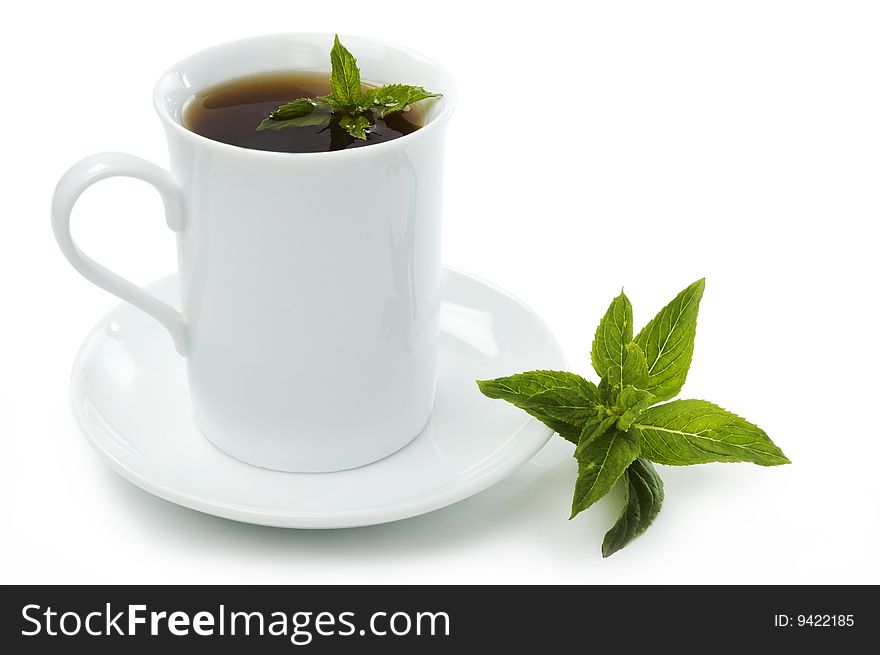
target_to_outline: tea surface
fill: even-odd
[[[330,93],[328,73],[299,73],[264,74],[235,80],[207,90],[195,96],[184,109],[183,123],[186,128],[210,139],[241,147],[259,150],[298,153],[330,151],[360,147],[394,139],[413,132],[423,126],[425,121],[424,109],[412,105],[409,110],[390,114],[385,119],[377,118],[375,126],[369,133],[366,140],[355,139],[340,128],[334,120],[329,126],[291,127],[279,130],[257,130],[257,126],[273,111],[286,102],[299,97],[313,98]]]

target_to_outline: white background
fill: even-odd
[[[878,221],[880,206],[880,10],[871,2],[544,2],[538,3],[288,2],[23,2],[5,9],[0,29],[3,233],[0,239],[0,433],[3,439],[0,582],[411,582],[754,582],[880,582],[880,430],[878,426]],[[151,86],[162,69],[191,52],[226,40],[278,31],[334,31],[373,36],[413,47],[443,63],[460,81],[460,101],[448,143],[444,261],[492,280],[527,301],[555,330],[575,371],[588,374],[588,351],[595,324],[622,285],[634,303],[637,328],[689,282],[707,276],[692,373],[682,395],[716,401],[761,425],[794,462],[791,466],[712,465],[662,470],[667,501],[654,527],[625,550],[602,561],[599,543],[616,515],[619,498],[611,497],[570,523],[567,519],[575,468],[569,446],[557,437],[531,462],[496,487],[453,507],[395,524],[353,530],[314,532],[261,528],[205,516],[149,496],[109,471],[77,432],[68,403],[68,372],[80,340],[116,300],[79,277],[56,250],[47,209],[55,180],[76,158],[102,150],[123,150],[166,164],[165,141],[151,106]],[[75,233],[87,252],[142,284],[174,270],[173,235],[164,227],[158,198],[145,185],[113,179],[86,193],[75,211]]]

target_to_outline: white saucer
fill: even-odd
[[[177,354],[165,330],[151,318],[128,305],[120,305],[107,315],[87,337],[75,361],[72,379],[72,395],[75,417],[88,439],[114,470],[130,481],[157,496],[193,509],[234,520],[273,526],[303,528],[342,528],[382,523],[414,516],[455,503],[496,483],[532,457],[549,439],[552,431],[507,403],[488,399],[479,392],[474,381],[537,368],[563,368],[562,352],[548,328],[535,313],[504,291],[465,274],[447,269],[444,273],[439,383],[433,417],[423,432],[405,448],[378,462],[356,469],[331,473],[285,473],[249,466],[224,454],[203,437],[191,418],[183,359]],[[178,298],[176,278],[168,277],[149,287],[157,296],[174,304]]]

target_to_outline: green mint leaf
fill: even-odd
[[[334,95],[330,94],[328,95],[318,96],[317,101],[325,104],[332,111],[338,113],[345,113],[346,111],[343,105],[336,99]]]
[[[700,400],[678,400],[647,409],[630,427],[640,438],[642,456],[654,462],[669,465],[688,465],[715,462],[749,462],[766,466],[786,464],[791,462],[762,430],[744,419],[709,402]]]
[[[611,386],[607,377],[602,378],[597,386],[600,402],[606,406],[613,406],[616,402],[618,390]]]
[[[711,403],[699,400],[677,400],[658,405],[651,404],[670,400],[682,388],[692,358],[697,315],[705,281],[699,280],[680,293],[632,341],[632,309],[624,293],[614,300],[599,325],[590,356],[601,379],[597,386],[574,374],[556,371],[535,371],[505,378],[477,382],[486,396],[507,400],[540,420],[576,444],[574,455],[579,465],[572,506],[572,518],[608,493],[620,479],[624,484],[624,506],[619,519],[603,538],[602,555],[608,558],[646,530],[657,515],[664,498],[663,484],[650,461],[674,466],[715,462],[749,462],[769,466],[791,463],[761,428]]]
[[[264,119],[257,128],[258,131],[269,130],[280,130],[293,127],[308,127],[312,126],[323,127],[327,126],[331,121],[332,116],[330,114],[316,113],[307,116],[286,120]]]
[[[269,114],[268,118],[275,120],[285,120],[297,118],[304,116],[313,112],[318,104],[310,98],[300,98],[284,104]]]
[[[392,113],[404,110],[411,104],[429,98],[438,97],[442,94],[431,93],[419,86],[415,86],[399,84],[393,84],[377,88],[368,89],[361,99],[360,108],[364,110],[373,109],[383,118]]]
[[[368,131],[375,125],[376,115],[383,118],[391,113],[404,110],[411,104],[427,98],[440,96],[417,86],[394,84],[363,91],[359,69],[355,58],[341,43],[336,34],[330,54],[331,66],[330,83],[331,93],[314,99],[302,98],[283,104],[259,124],[257,130],[281,130],[289,127],[326,126],[331,124],[333,114],[337,115],[339,130],[335,129],[336,123],[331,131],[331,150],[344,148],[346,144],[345,133],[357,139],[366,140]]]
[[[608,432],[615,424],[619,420],[616,415],[609,415],[603,411],[601,413],[597,412],[597,414],[586,421],[581,433],[575,452],[576,458],[588,448],[588,444],[595,438]]]
[[[260,123],[256,130],[280,130],[292,127],[328,126],[331,121],[332,115],[329,105],[319,99],[315,100],[305,98],[301,98],[281,106]]]
[[[618,414],[615,418],[617,419],[617,427],[621,430],[625,431],[629,430],[632,424],[654,401],[654,397],[651,393],[635,387],[631,385],[627,385],[621,392],[618,397],[615,409]]]
[[[264,119],[257,128],[258,131],[267,130],[280,130],[293,127],[312,127],[310,126],[324,127],[330,124],[332,116],[329,112],[312,112],[314,113],[296,118],[286,120]]]
[[[622,354],[622,361],[619,366],[615,365],[609,368],[607,374],[608,382],[614,389],[621,390],[627,385],[643,388],[648,384],[648,370],[646,357],[639,345],[634,342],[630,342],[625,347]]]
[[[600,377],[621,380],[623,376],[624,359],[627,344],[631,343],[633,336],[632,304],[622,291],[619,296],[614,299],[600,322],[594,337],[591,353],[591,359],[594,368]],[[616,369],[617,373],[613,373],[612,369]]]
[[[539,406],[544,408],[548,415],[576,427],[580,432],[586,423],[599,416],[601,409],[599,405],[590,405],[588,400],[594,396],[588,395],[596,392],[591,382],[584,380],[590,391],[586,395],[582,390],[558,388],[538,393],[530,398],[529,403],[533,406]]]
[[[578,476],[573,497],[571,518],[588,508],[609,492],[617,481],[639,454],[639,444],[637,438],[630,434],[616,430],[609,431],[587,440],[583,448],[579,446],[576,452],[576,458],[578,462]]]
[[[624,507],[620,516],[614,526],[605,535],[602,546],[602,557],[608,557],[621,549],[637,537],[646,531],[658,514],[664,499],[664,484],[649,460],[638,458],[630,465],[622,479],[624,486]]]
[[[692,359],[698,309],[705,285],[705,280],[701,279],[689,286],[657,314],[641,331],[634,339],[646,355],[648,368],[648,381],[645,389],[654,394],[656,403],[676,397],[684,384]]]
[[[350,112],[356,110],[361,99],[362,93],[360,74],[355,57],[341,44],[337,34],[334,38],[334,44],[330,52],[331,66],[330,84],[333,98],[340,108]]]
[[[480,391],[490,398],[504,400],[523,410],[549,427],[571,442],[578,443],[585,422],[596,415],[598,406],[598,393],[596,385],[575,374],[556,371],[538,370],[492,380],[483,380],[477,381]]]
[[[373,123],[366,115],[359,114],[355,116],[347,115],[342,115],[339,120],[339,126],[349,134],[356,139],[366,140],[367,136],[366,131],[373,127]]]

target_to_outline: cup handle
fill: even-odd
[[[82,252],[73,240],[70,230],[70,216],[74,205],[83,191],[98,181],[112,177],[127,177],[139,179],[147,182],[157,189],[164,203],[166,222],[169,228],[177,232],[182,231],[184,227],[181,192],[175,180],[168,172],[145,160],[125,153],[108,152],[94,155],[83,159],[71,167],[61,178],[56,187],[52,203],[52,225],[55,237],[63,254],[76,270],[88,280],[142,310],[160,322],[170,333],[177,351],[184,356],[188,355],[188,330],[184,317],[178,310],[101,265]]]

